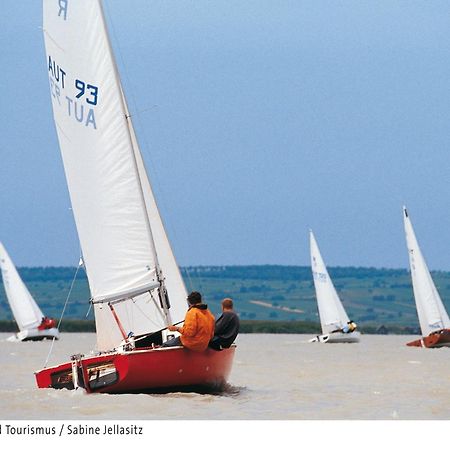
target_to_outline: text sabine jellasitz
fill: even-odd
[[[111,436],[124,435],[143,435],[143,427],[135,425],[122,425],[118,424],[97,426],[76,424],[66,424],[64,423],[56,426],[43,426],[25,425],[27,426],[4,424],[0,424],[0,434],[12,436],[36,436],[40,435],[45,436],[67,436],[71,435],[78,436],[107,435]]]

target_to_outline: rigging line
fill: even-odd
[[[37,27],[41,29],[43,33],[47,36],[58,49],[65,53],[65,49],[58,44],[58,43],[50,34],[44,27]]]
[[[85,317],[87,320],[87,316],[88,317],[92,307],[92,302],[89,302],[89,305],[88,310]]]
[[[154,297],[152,292],[149,292],[151,299],[152,300],[157,312],[158,312],[164,322],[165,318],[165,317],[157,303],[155,298]],[[154,325],[158,325],[157,322],[156,322],[143,311],[137,303],[135,303],[135,305],[145,318]]]
[[[154,325],[160,325],[150,317],[141,307],[138,303],[139,295],[137,298],[133,297],[129,299],[140,313],[151,323]],[[125,313],[127,317],[128,324],[130,325],[130,330],[126,331],[132,331],[135,327],[135,314],[130,314],[134,311],[129,309],[131,308],[125,308]],[[165,317],[161,310],[158,306],[156,300],[155,300],[151,291],[148,292],[156,307],[157,311],[160,315],[163,321],[165,320]],[[142,298],[145,300],[145,297]]]
[[[133,300],[132,300],[136,308],[142,315],[144,317],[152,324],[158,326],[159,324],[153,320],[150,316],[148,316],[138,304]],[[163,320],[165,320],[165,318],[163,314],[161,312],[159,308],[158,307],[158,311],[159,311],[161,315]]]
[[[189,268],[189,266],[187,266],[183,268],[187,276],[190,289],[190,291],[194,291],[193,284]]]
[[[133,118],[134,120],[134,117],[139,115],[152,109],[154,109],[158,108],[158,105],[154,105],[150,107],[144,109],[138,110],[137,109],[137,104],[136,106],[136,112],[132,114],[130,112],[127,116],[127,118]]]
[[[80,267],[82,266],[81,262],[82,260],[80,255],[80,259],[76,270],[66,299],[60,318],[58,322],[57,329],[59,330],[65,311],[71,294],[78,274]],[[49,352],[46,359],[44,365],[44,369],[47,365],[53,349],[54,343],[56,339],[57,338],[53,337]]]
[[[87,274],[85,262],[83,258],[82,253],[81,246],[80,248],[80,254],[79,267],[81,267],[83,268],[87,278],[88,280]],[[87,312],[85,316],[85,319],[87,319],[91,311],[93,304],[90,300],[89,302],[89,306]],[[89,280],[88,282],[88,287],[89,285]],[[94,318],[95,320],[95,315]]]

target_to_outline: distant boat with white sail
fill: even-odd
[[[9,255],[0,241],[0,265],[5,292],[15,320],[19,329],[18,333],[8,339],[12,341],[26,341],[59,338],[59,332],[53,319],[48,318],[44,315],[22,280],[18,272]]]
[[[413,289],[417,312],[421,330],[423,337],[407,344],[409,346],[414,346],[432,348],[450,346],[450,320],[439,294],[436,288],[418,243],[407,209],[403,206],[403,215],[406,240],[408,251]]]
[[[332,281],[330,278],[313,233],[310,229],[310,241],[311,265],[320,319],[322,331],[322,335],[318,335],[308,342],[335,343],[355,343],[360,341],[360,333],[356,330],[356,326],[353,321],[350,321],[348,316],[337,293]]]

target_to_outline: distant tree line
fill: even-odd
[[[311,280],[311,270],[310,266],[294,266],[272,265],[251,265],[249,266],[189,266],[181,268],[182,274],[187,277],[220,278],[254,279],[271,280],[284,280],[307,281]],[[386,277],[401,277],[408,273],[406,269],[395,269],[364,267],[328,267],[329,275],[334,279],[351,277],[360,279]]]
[[[321,333],[320,327],[319,323],[307,321],[274,321],[252,320],[241,320],[240,334],[252,334],[256,333],[267,334],[317,334]],[[383,326],[367,325],[360,330],[364,334],[420,334],[420,329],[412,327],[404,327],[395,325]],[[61,323],[60,331],[69,333],[72,332],[95,332],[95,321],[91,320],[85,320],[67,319]],[[0,320],[0,332],[16,333],[18,330],[15,321]]]
[[[230,279],[277,280],[311,281],[311,268],[307,266],[260,265],[250,265],[248,266],[188,266],[180,268],[182,275],[187,279],[191,277]],[[355,278],[359,279],[393,277],[401,277],[408,273],[406,269],[393,269],[366,267],[329,267],[328,270],[332,279],[347,278]],[[49,281],[71,281],[75,275],[76,267],[22,267],[18,269],[20,275],[25,282],[38,281],[44,282]],[[77,277],[80,280],[87,280],[85,270],[79,270]]]
[[[22,267],[17,269],[19,273],[24,282],[29,282],[38,281],[42,282],[55,281],[69,281],[73,280],[75,274],[77,269],[76,267],[51,267]],[[79,270],[77,276],[78,280],[84,279],[85,280],[87,279],[85,270]]]

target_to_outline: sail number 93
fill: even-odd
[[[98,95],[98,87],[90,84],[88,84],[81,80],[77,79],[76,78],[75,83],[75,88],[79,91],[75,98],[80,98],[84,96],[87,103],[93,105],[97,105]]]

